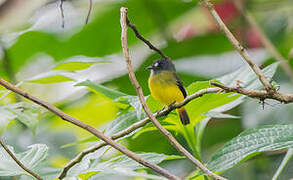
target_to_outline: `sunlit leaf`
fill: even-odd
[[[84,81],[75,85],[76,86],[86,86],[98,92],[103,94],[108,97],[112,99],[116,99],[120,97],[125,96],[126,94],[116,91],[99,84],[93,82],[88,80],[87,80],[85,81]]]
[[[65,61],[62,61],[56,65],[53,69],[56,70],[76,71],[87,69],[91,67],[92,65],[102,63],[110,63],[110,61],[99,59],[101,58],[91,58],[82,56],[78,56],[69,59]]]
[[[74,80],[69,72],[61,71],[49,71],[51,72],[44,73],[36,76],[25,81],[26,82],[42,84],[44,84],[59,83],[69,81],[74,81]]]

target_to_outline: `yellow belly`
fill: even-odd
[[[149,81],[149,86],[152,96],[156,99],[161,103],[165,105],[169,105],[172,103],[176,102],[180,102],[184,100],[184,97],[182,93],[176,83],[176,80],[172,73],[173,72],[161,72],[161,73],[154,75],[150,76]]]

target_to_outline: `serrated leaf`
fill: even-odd
[[[216,172],[224,171],[234,166],[240,162],[248,159],[262,152],[279,150],[293,147],[293,124],[286,124],[284,125],[272,125],[260,127],[258,128],[248,129],[227,143],[219,150],[213,155],[211,159],[208,163],[207,166],[211,171]]]
[[[113,174],[117,175],[132,176],[136,169],[146,168],[137,162],[124,155],[122,155],[111,159],[105,162],[99,163],[94,166],[89,166],[91,167],[85,171],[88,172],[99,172],[99,175]],[[142,157],[151,163],[156,164],[158,164],[165,160],[172,160],[185,158],[181,156],[169,156],[164,154],[150,153],[143,153],[138,155]],[[135,174],[136,177],[140,174]]]
[[[135,111],[131,111],[131,110],[127,112],[118,116],[115,120],[112,121],[107,128],[106,127],[105,134],[106,136],[110,136],[118,132],[127,128],[131,125],[138,121],[138,119]]]
[[[70,81],[75,81],[71,76],[70,78],[71,74],[70,73],[62,71],[51,71],[46,73],[40,74],[34,77],[24,81],[26,82],[42,84],[45,84],[58,83]]]
[[[110,61],[99,59],[101,58],[91,58],[83,56],[77,56],[61,62],[56,65],[53,69],[54,70],[60,70],[73,71],[77,71],[87,69],[91,67],[92,65],[102,63],[110,63]]]
[[[149,174],[136,172],[137,170],[146,168],[145,167],[136,162],[124,155],[118,156],[106,161],[101,162],[102,154],[106,151],[107,147],[104,147],[93,153],[86,156],[81,162],[70,169],[68,175],[73,176],[77,176],[81,174],[90,175],[89,173],[98,173],[92,176],[93,179],[101,179],[113,175],[121,177],[121,176],[136,177],[144,177],[152,179],[161,179],[161,177]],[[137,155],[142,157],[148,161],[154,164],[158,164],[166,160],[173,160],[185,158],[183,156],[169,155],[153,153],[141,153]]]
[[[119,98],[119,102],[126,102],[126,103],[131,105],[134,109],[136,113],[137,117],[138,120],[139,118],[139,120],[144,118],[145,116],[146,118],[146,115],[143,108],[138,96],[133,96],[127,95],[129,96],[123,96],[120,100]]]
[[[235,86],[236,81],[240,81],[240,85],[248,89],[259,89],[263,88],[263,86],[255,74],[248,65],[247,65],[240,68],[236,71],[218,78],[215,80],[217,80],[224,84],[228,86]],[[264,68],[262,71],[265,77],[267,77],[268,80],[272,80],[271,79],[275,73],[276,70],[279,64],[280,63],[274,63]]]
[[[128,169],[137,170],[135,169],[145,168],[144,166],[135,161],[124,155],[122,155],[111,159],[105,162],[99,164],[94,168],[97,169],[99,172],[99,169],[104,170],[102,169],[109,168],[114,168],[119,167]],[[160,163],[169,157],[169,156],[164,154],[150,153],[141,153],[139,155],[151,163],[155,164],[159,164]],[[168,160],[171,160],[185,158],[181,156],[176,156],[172,155]]]
[[[85,80],[87,81],[84,81],[75,85],[76,86],[86,86],[96,91],[97,92],[101,93],[108,97],[112,99],[116,99],[120,97],[127,95],[118,91],[113,90],[104,86],[93,82],[89,80]]]
[[[42,144],[35,144],[30,146],[29,145],[29,150],[26,151],[19,154],[15,153],[13,147],[8,146],[10,147],[9,148],[15,155],[26,167],[32,170],[34,170],[47,156],[48,151],[48,147],[46,145]],[[0,176],[14,176],[21,175],[26,174],[24,175],[32,176],[18,166],[15,162],[1,146],[0,151],[0,160],[1,158],[0,165]]]

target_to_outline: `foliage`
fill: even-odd
[[[26,151],[18,154],[15,154],[15,153],[12,147],[8,147],[16,156],[26,167],[33,170],[36,169],[39,164],[42,163],[47,156],[48,151],[48,147],[46,145],[42,144],[37,144],[27,147],[30,149]],[[10,176],[23,175],[32,176],[16,164],[16,163],[8,154],[2,147],[0,150],[1,163],[0,164],[0,170],[1,176]]]
[[[65,28],[61,27],[61,20],[58,1],[48,1],[44,4],[40,1],[37,13],[30,4],[30,14],[36,14],[24,26],[3,31],[1,27],[10,28],[5,22],[18,23],[10,17],[5,21],[0,20],[1,52],[0,77],[16,84],[33,95],[54,104],[63,111],[99,129],[107,136],[111,136],[122,131],[143,120],[146,116],[127,74],[124,59],[121,53],[119,10],[122,6],[128,7],[130,21],[137,26],[139,32],[162,50],[174,62],[179,76],[183,82],[189,95],[206,88],[210,88],[209,79],[230,86],[238,84],[247,89],[264,89],[252,70],[242,60],[224,34],[219,33],[204,9],[200,8],[197,1],[171,0],[129,0],[95,1],[89,24],[84,26],[85,13],[88,9],[87,1],[64,1]],[[206,164],[209,169],[231,179],[246,179],[237,172],[239,168],[256,179],[266,179],[267,174],[273,175],[283,155],[271,156],[263,152],[284,150],[292,147],[292,105],[277,104],[270,101],[265,101],[263,110],[257,99],[252,99],[236,93],[211,93],[195,99],[185,106],[191,121],[190,125],[182,125],[175,110],[165,116],[158,118],[161,124],[172,133],[181,144],[197,158]],[[101,141],[78,128],[62,121],[53,114],[1,87],[0,92],[0,132],[11,150],[22,163],[45,179],[55,179],[65,165],[80,152]],[[122,137],[118,137],[117,141],[149,161],[165,168],[171,172],[187,179],[204,179],[203,173],[188,163],[150,123],[149,123]],[[104,146],[98,150],[88,154],[67,172],[67,178],[82,179],[165,179],[108,146]],[[270,55],[262,47],[257,34],[244,22],[241,14],[237,12],[232,2],[228,1],[218,0],[215,6],[218,13],[236,36],[248,49],[254,60],[260,65],[265,76],[282,92],[292,92],[293,88],[284,72]],[[292,60],[293,35],[292,17],[292,2],[287,1],[277,2],[270,0],[252,0],[246,7],[282,55]],[[148,105],[154,113],[164,107],[150,95],[147,83],[149,72],[145,68],[161,56],[152,51],[135,37],[134,33],[129,28],[128,41],[133,65],[136,69],[136,75],[144,93]],[[34,179],[17,165],[4,150],[0,147],[0,179],[12,176],[24,180]],[[276,174],[282,179],[288,179],[292,168],[290,159],[292,148],[285,157]],[[25,13],[14,7],[16,12]]]

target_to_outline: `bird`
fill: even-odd
[[[186,97],[187,93],[182,82],[176,72],[175,66],[174,65],[171,60],[164,58],[162,58],[155,61],[151,65],[146,68],[150,70],[150,75],[148,81],[148,85],[152,96],[162,104],[166,106],[168,106],[174,103],[179,103],[183,101]],[[185,108],[183,107],[182,107],[177,109],[178,114],[183,125],[186,125],[190,123],[190,120]]]

